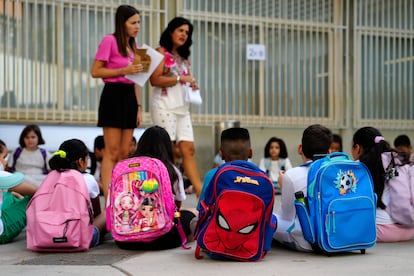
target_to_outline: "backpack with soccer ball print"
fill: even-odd
[[[308,174],[307,197],[304,203],[296,199],[295,206],[305,239],[311,244],[315,252],[328,254],[336,252],[343,252],[359,250],[364,254],[366,249],[376,245],[376,195],[374,191],[372,177],[367,167],[361,162],[351,160],[348,154],[340,152],[335,152],[312,162]]]

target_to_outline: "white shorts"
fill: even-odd
[[[185,141],[194,142],[194,137],[190,113],[187,111],[183,113],[179,112],[170,111],[157,108],[152,108],[151,113],[152,120],[154,124],[164,128],[168,133],[171,140],[176,142]]]

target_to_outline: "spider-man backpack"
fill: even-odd
[[[219,167],[206,190],[204,200],[200,201],[199,218],[195,233],[197,244],[195,255],[197,259],[202,258],[200,251],[206,252],[211,258],[224,258],[242,261],[256,261],[262,259],[271,246],[272,239],[276,226],[276,218],[273,214],[274,196],[273,184],[266,174],[251,162],[243,161],[235,161],[225,163]]]

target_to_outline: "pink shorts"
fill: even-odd
[[[377,224],[376,228],[377,230],[377,242],[393,242],[406,241],[414,238],[414,228],[412,228],[404,227],[398,224]]]

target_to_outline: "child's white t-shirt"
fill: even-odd
[[[278,160],[272,160],[269,158],[262,158],[259,164],[259,168],[266,173],[273,182],[278,182],[279,174],[280,170],[283,165],[285,171],[286,171],[292,168],[292,165],[289,159],[290,158],[281,158]]]
[[[98,196],[99,196],[100,191],[99,186],[94,176],[88,173],[82,173],[88,189],[90,198],[92,199],[97,197]]]
[[[175,165],[173,166],[178,176],[178,181],[176,181],[173,185],[174,192],[175,194],[174,199],[177,201],[184,201],[186,198],[183,179],[182,175],[178,168]]]

